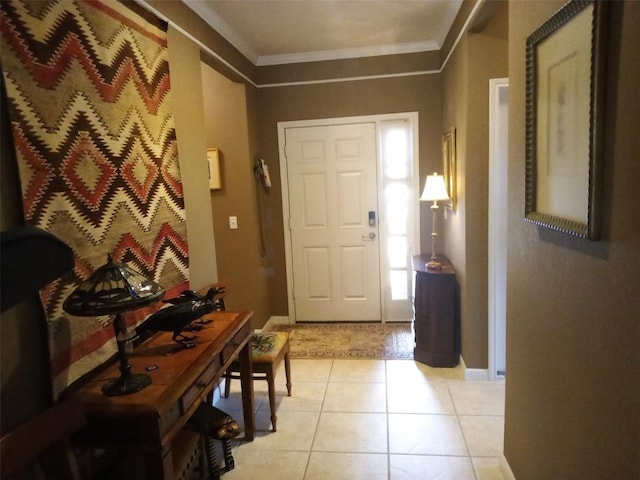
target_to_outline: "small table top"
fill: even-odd
[[[181,427],[183,423],[197,406],[196,399],[203,398],[214,386],[211,380],[222,375],[225,362],[229,364],[240,343],[249,341],[251,334],[250,319],[252,312],[235,312],[223,311],[209,314],[202,318],[213,321],[203,325],[203,329],[193,333],[198,336],[192,348],[185,348],[171,339],[172,332],[159,332],[137,347],[129,356],[132,374],[145,373],[151,377],[151,385],[137,392],[120,396],[105,396],[101,390],[105,383],[120,376],[119,366],[117,362],[98,374],[73,393],[71,397],[80,401],[91,424],[96,423],[103,429],[108,429],[109,422],[114,422],[113,433],[107,437],[115,438],[114,434],[129,436],[114,425],[124,419],[160,424],[157,431],[151,435],[162,437],[162,443],[169,442]],[[150,432],[129,433],[134,438],[147,437]]]
[[[455,270],[446,256],[440,254],[436,256],[438,261],[442,263],[442,268],[438,270],[427,269],[426,265],[431,259],[431,255],[425,254],[417,255],[412,257],[413,269],[417,272],[421,273],[436,274],[446,274],[448,275],[455,274]]]

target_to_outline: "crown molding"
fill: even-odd
[[[394,44],[365,47],[301,53],[292,54],[259,56],[255,64],[258,66],[266,66],[286,64],[335,60],[378,56],[385,55],[403,54],[437,50],[441,47],[434,41],[426,41],[424,42],[413,42],[401,44]]]

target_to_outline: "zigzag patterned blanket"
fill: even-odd
[[[52,233],[69,245],[75,252],[74,278],[59,279],[40,293],[47,318],[54,398],[71,383],[112,356],[116,350],[110,318],[71,317],[62,310],[62,303],[78,284],[106,261],[108,254],[164,286],[169,297],[188,287],[188,256],[184,204],[170,96],[170,83],[165,24],[113,0],[3,1],[1,5],[2,67],[10,109],[10,117],[22,189],[25,221]],[[150,313],[150,309],[127,313],[129,324],[137,324]]]

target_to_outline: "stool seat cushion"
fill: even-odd
[[[288,340],[289,334],[285,332],[257,332],[253,334],[252,341],[252,361],[255,363],[273,363],[281,350]]]

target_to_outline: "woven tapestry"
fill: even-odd
[[[166,25],[135,6],[111,0],[1,1],[2,68],[7,90],[13,136],[20,175],[25,222],[51,232],[75,250],[74,274],[61,278],[39,293],[47,319],[54,399],[74,381],[112,357],[117,349],[110,317],[73,317],[63,312],[62,303],[78,284],[107,261],[107,254],[160,284],[170,297],[188,287],[188,257],[184,203],[171,105]],[[125,313],[129,327],[137,324],[159,305]]]

